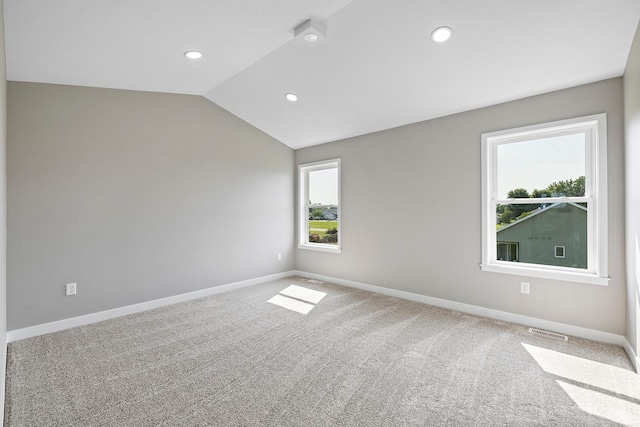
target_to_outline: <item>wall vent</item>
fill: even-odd
[[[543,337],[561,340],[568,341],[568,336],[557,333],[543,330],[535,328],[529,328],[529,332],[535,335]]]

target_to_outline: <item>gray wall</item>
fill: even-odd
[[[618,78],[301,150],[293,151],[201,97],[12,82],[8,85],[8,330],[15,329],[298,268],[302,270],[619,334],[625,334],[624,205],[622,79]],[[480,271],[480,133],[591,114],[608,112],[609,152],[610,285],[606,287],[498,274]],[[293,249],[293,164],[342,157],[343,253],[335,254]],[[78,296],[64,297],[64,283],[78,282]],[[519,294],[519,281],[531,282],[531,295]],[[276,252],[283,252],[283,261],[276,261]]]
[[[5,387],[7,322],[6,309],[7,305],[6,300],[6,226],[7,222],[6,207],[6,159],[7,137],[6,89],[6,74],[3,9],[3,2],[0,0],[0,337],[2,348],[0,355],[0,420],[4,420],[4,405]]]
[[[202,97],[40,84],[8,82],[8,236],[7,271],[8,329],[11,330],[295,269],[293,217],[293,151]],[[64,284],[77,281],[77,296],[64,297]],[[277,261],[277,252],[283,253],[283,261]]]
[[[640,28],[636,33],[624,76],[625,139],[626,203],[626,245],[627,275],[626,336],[636,354],[640,356],[640,295],[639,291],[640,281]]]
[[[333,254],[297,249],[297,266],[300,270],[509,312],[622,335],[625,330],[624,210],[623,133],[622,79],[618,78],[556,92],[296,151],[296,163],[304,163],[338,157],[342,158],[342,254]],[[480,134],[487,132],[598,113],[608,112],[609,257],[610,285],[600,286],[525,277],[480,271],[481,253],[481,163]],[[520,280],[531,282],[531,295],[520,294]]]

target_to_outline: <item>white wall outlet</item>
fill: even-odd
[[[280,261],[282,260],[282,255],[281,253],[277,253],[277,260]]]
[[[521,282],[520,285],[521,293],[525,294],[529,294],[530,292],[530,283],[526,282]]]
[[[76,294],[76,290],[77,284],[75,283],[70,283],[66,284],[66,296],[71,296]]]

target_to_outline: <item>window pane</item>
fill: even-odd
[[[309,184],[309,205],[332,205],[337,206],[338,202],[338,168],[332,168],[330,169],[326,169],[314,171],[310,171],[308,176]]]
[[[496,256],[497,260],[536,264],[569,267],[587,269],[587,211],[586,204],[570,203],[555,203],[553,204],[528,204],[524,205],[508,204],[498,205],[496,212],[497,217],[496,234],[497,249]],[[558,247],[563,247],[562,252],[563,257],[558,257],[559,251]]]
[[[338,244],[338,174],[338,168],[309,171],[309,196],[308,217],[309,243],[320,243],[336,245]]]
[[[497,145],[497,181],[498,199],[529,197],[531,194],[535,197],[556,197],[565,196],[569,197],[584,196],[585,159],[586,137],[585,133],[571,134]]]
[[[321,209],[314,206],[309,208],[309,217],[308,221],[309,237],[309,242],[312,243],[338,244],[338,230],[337,207],[330,207]]]

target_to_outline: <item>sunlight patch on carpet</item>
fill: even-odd
[[[544,371],[552,375],[565,379],[570,382],[555,380],[580,409],[590,414],[629,426],[640,426],[640,378],[634,372],[610,365],[528,344],[520,343]]]
[[[268,300],[268,302],[293,311],[303,314],[309,313],[327,294],[322,292],[295,285],[291,285],[279,292],[279,294]]]
[[[557,380],[557,382],[575,403],[584,411],[590,414],[607,419],[626,426],[636,426],[640,427],[640,405],[635,403],[599,392]]]
[[[315,304],[319,303],[326,295],[326,293],[294,285],[290,285],[290,286],[280,292],[280,294],[310,303]]]
[[[524,347],[543,370],[551,374],[570,380],[602,389],[614,393],[623,395],[633,399],[640,400],[640,378],[634,372],[602,363],[523,343]]]
[[[291,298],[286,297],[281,295],[277,295],[272,297],[268,302],[287,309],[303,314],[309,313],[314,307],[314,305],[310,304]]]

